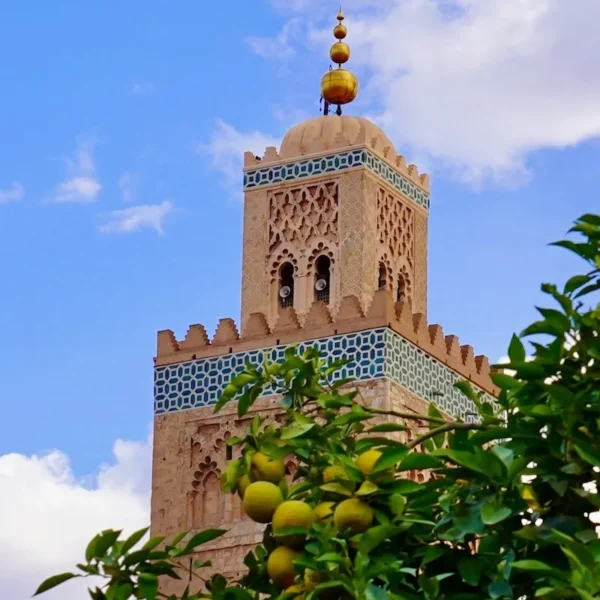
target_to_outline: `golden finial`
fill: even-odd
[[[358,92],[358,81],[355,75],[341,66],[350,59],[350,49],[348,45],[342,41],[347,36],[347,30],[343,23],[344,17],[341,6],[337,16],[338,23],[333,30],[333,34],[337,41],[331,46],[330,52],[330,56],[333,62],[337,63],[338,69],[331,69],[322,77],[321,84],[321,88],[322,96],[326,103],[326,115],[328,111],[327,104],[338,104],[336,114],[341,115],[341,105],[351,102],[356,96]]]

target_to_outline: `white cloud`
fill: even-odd
[[[208,143],[199,144],[197,150],[211,156],[212,166],[224,176],[224,183],[236,196],[243,185],[241,179],[244,152],[251,151],[259,156],[263,156],[266,147],[271,146],[279,147],[279,139],[259,131],[241,132],[231,125],[219,119]]]
[[[22,200],[25,196],[25,192],[24,188],[20,182],[15,181],[9,188],[0,189],[0,204],[15,202]]]
[[[0,530],[0,577],[3,597],[24,600],[30,597],[41,582],[49,576],[74,569],[76,563],[81,562],[86,545],[95,534],[104,529],[124,529],[126,534],[148,525],[151,463],[151,437],[145,442],[117,441],[114,446],[114,464],[99,467],[97,472],[89,477],[90,485],[74,476],[69,457],[57,450],[41,455],[8,454],[0,456],[0,514],[3,518]],[[91,580],[70,581],[42,596],[46,600],[79,600],[87,595],[84,591]]]
[[[563,148],[600,136],[600,72],[597,67],[600,45],[596,24],[600,18],[600,4],[595,0],[578,0],[576,9],[563,0],[386,0],[375,7],[372,0],[355,0],[344,6],[349,32],[347,40],[352,50],[350,67],[365,66],[370,79],[363,78],[360,94],[393,139],[411,154],[427,154],[437,168],[449,168],[465,180],[475,184],[484,182],[511,183],[528,176],[527,157],[533,151],[546,148]],[[322,18],[324,3],[320,0],[306,0],[294,3],[294,18],[307,22],[315,18],[314,9]],[[333,18],[331,13],[322,30],[312,31],[311,44],[325,55],[332,40],[331,29]],[[327,5],[332,14],[338,6]]]
[[[156,93],[156,86],[153,82],[143,81],[137,81],[132,83],[130,89],[132,93],[139,95],[150,95]]]
[[[150,204],[134,206],[126,209],[112,211],[108,214],[104,223],[99,228],[102,233],[129,233],[144,228],[154,229],[158,234],[163,234],[163,222],[167,215],[173,210],[174,206],[171,201],[165,200],[160,204],[150,205]]]
[[[133,201],[137,192],[138,184],[139,179],[138,174],[131,172],[124,172],[120,177],[118,181],[118,186],[121,191],[123,200],[126,202],[130,202]]]
[[[63,203],[90,203],[95,201],[102,187],[95,173],[96,169],[93,157],[93,152],[94,144],[89,141],[79,141],[77,145],[77,150],[74,158],[65,157],[66,175],[65,179],[56,186],[49,200],[50,202]]]
[[[277,60],[288,60],[296,55],[291,42],[299,37],[300,25],[298,19],[292,19],[285,24],[279,33],[274,38],[266,37],[248,37],[244,40],[254,52],[263,58]]]

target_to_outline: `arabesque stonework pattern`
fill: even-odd
[[[427,316],[427,286],[428,260],[427,255],[428,241],[428,216],[422,211],[415,211],[414,218],[414,252],[415,256],[414,269],[414,282],[412,302],[412,306],[413,312],[420,313]]]
[[[270,208],[269,223],[269,253],[271,254],[283,243],[290,243],[297,247],[299,251],[308,250],[314,240],[325,240],[335,245],[338,240],[338,186],[336,180],[304,185],[300,187],[284,188],[269,192],[269,204]]]

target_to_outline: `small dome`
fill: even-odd
[[[362,117],[343,115],[328,115],[307,120],[291,128],[285,135],[282,141],[279,153],[280,158],[285,159],[331,149],[334,145],[339,148],[336,139],[340,133],[348,146],[371,143],[374,138],[378,139],[380,148],[391,147],[395,151],[394,145],[381,128],[367,119]]]

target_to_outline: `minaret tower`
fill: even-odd
[[[218,572],[235,575],[243,571],[242,558],[262,536],[262,527],[244,517],[238,497],[220,494],[218,479],[232,453],[226,439],[244,433],[255,414],[275,418],[278,397],[261,398],[246,417],[239,419],[232,407],[214,416],[213,407],[226,383],[249,362],[261,363],[265,351],[272,360],[283,359],[286,346],[316,347],[331,361],[344,356],[351,360],[339,376],[355,378],[366,401],[398,410],[425,411],[432,401],[446,414],[467,418],[473,407],[452,385],[459,379],[470,379],[475,387],[491,395],[496,391],[490,379],[488,361],[452,335],[445,336],[440,325],[427,325],[427,240],[429,205],[429,179],[413,165],[407,165],[383,130],[365,118],[340,113],[358,94],[358,79],[344,67],[350,56],[344,17],[340,11],[329,56],[338,66],[325,73],[320,84],[325,113],[290,128],[278,148],[268,147],[261,159],[248,151],[244,158],[244,216],[241,320],[222,319],[211,338],[201,324],[191,325],[184,339],[178,341],[171,330],[159,331],[155,362],[153,475],[151,524],[153,535],[173,535],[181,531],[217,527],[230,530],[197,558],[210,560]]]

